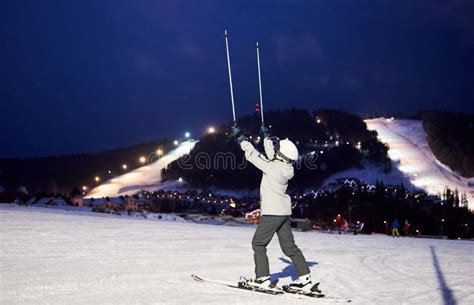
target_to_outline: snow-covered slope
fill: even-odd
[[[252,249],[250,244],[254,231],[252,227],[229,227],[170,222],[92,216],[43,209],[0,207],[1,250],[0,255],[0,304],[220,304],[334,304],[333,300],[300,300],[217,287],[195,282],[190,277],[191,273],[227,281],[234,281],[241,275],[253,275]],[[474,243],[467,241],[454,241],[407,238],[394,238],[376,235],[335,235],[313,232],[295,232],[296,241],[304,253],[311,267],[313,277],[321,282],[321,287],[327,294],[352,299],[352,304],[474,304],[474,279],[472,274]],[[288,283],[296,273],[281,252],[276,236],[268,248],[272,274],[279,277],[281,283]]]
[[[474,209],[474,187],[468,187],[469,178],[462,177],[452,171],[448,167],[437,160],[429,148],[421,121],[411,120],[394,120],[382,118],[365,121],[369,129],[377,131],[381,141],[389,144],[389,156],[394,162],[394,170],[386,175],[381,169],[367,163],[364,170],[353,169],[338,173],[328,178],[325,183],[333,182],[336,177],[354,177],[372,184],[377,180],[382,180],[387,184],[397,184],[404,183],[407,187],[411,184],[423,189],[430,193],[442,193],[446,187],[453,189],[458,189],[461,194],[466,193],[468,198],[470,209]],[[108,181],[91,190],[86,197],[115,197],[120,195],[133,194],[141,190],[153,190],[161,188],[167,188],[176,189],[184,186],[174,182],[161,183],[161,169],[165,168],[169,163],[190,152],[197,141],[182,142],[178,147],[156,162],[142,167]]]
[[[422,122],[418,120],[398,120],[379,118],[377,119],[365,120],[369,130],[376,130],[381,141],[388,144],[389,148],[389,155],[391,159],[397,161],[398,168],[409,177],[411,182],[416,186],[424,189],[428,192],[433,194],[442,193],[447,186],[451,189],[458,189],[460,194],[465,193],[467,194],[470,209],[474,209],[474,188],[468,186],[468,178],[463,177],[454,172],[447,166],[438,161],[432,152],[427,142],[427,136],[422,126]]]
[[[374,184],[378,181],[383,181],[387,185],[398,185],[403,184],[408,187],[411,183],[408,177],[403,173],[398,170],[395,166],[395,161],[391,171],[386,173],[383,169],[383,166],[378,166],[372,163],[368,162],[364,162],[364,169],[353,168],[343,171],[338,172],[334,174],[329,177],[324,181],[323,185],[327,185],[335,182],[339,178],[356,178],[365,183]]]
[[[198,141],[190,140],[189,141],[183,142],[176,148],[155,162],[145,166],[138,168],[123,175],[114,178],[107,181],[90,191],[86,196],[95,198],[106,197],[116,197],[121,195],[134,194],[143,189],[151,190],[156,188],[160,188],[161,176],[161,170],[166,167],[171,163],[191,151],[197,142]]]

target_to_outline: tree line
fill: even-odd
[[[80,187],[86,184],[89,188],[96,185],[95,177],[99,175],[101,182],[143,165],[139,161],[140,156],[150,157],[152,153],[161,147],[165,152],[172,148],[172,141],[164,139],[121,148],[109,150],[97,153],[73,154],[58,156],[30,158],[0,158],[0,183],[8,189],[15,189],[21,186],[25,186],[31,194],[40,192],[55,193],[65,193],[70,191],[74,187]],[[126,171],[122,167],[123,163],[127,165]]]
[[[464,113],[455,113],[435,111],[431,111],[422,113],[423,128],[427,134],[427,139],[430,147],[437,159],[465,177],[474,177],[474,114]]]

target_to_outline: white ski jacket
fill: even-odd
[[[270,160],[255,149],[251,143],[247,141],[242,141],[240,145],[245,154],[247,160],[263,172],[260,188],[261,211],[261,215],[288,216],[292,214],[291,202],[291,198],[286,192],[288,186],[288,182],[294,175],[294,169],[292,165],[278,160],[273,160],[273,156],[267,156],[272,159]],[[272,141],[266,138],[264,141],[264,147],[267,154],[273,154],[273,146]]]

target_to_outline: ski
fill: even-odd
[[[325,294],[322,293],[320,289],[319,291],[319,285],[320,283],[318,282],[312,286],[309,292],[304,292],[300,290],[297,290],[293,289],[288,285],[286,285],[282,286],[282,290],[287,293],[303,295],[308,297],[321,298],[325,297]]]
[[[275,285],[275,289],[258,289],[245,285],[245,280],[240,280],[237,284],[218,280],[212,279],[206,279],[192,273],[191,276],[196,282],[206,283],[223,286],[230,288],[239,289],[261,293],[283,297],[295,298],[299,299],[316,298],[320,298],[329,299],[337,302],[345,303],[353,301],[350,299],[345,299],[326,295],[320,292],[313,292],[305,294],[288,289],[286,285],[281,289],[277,288],[276,286],[277,281],[273,281],[272,285]],[[317,290],[319,283],[314,285]]]
[[[248,286],[244,284],[244,281],[240,281],[236,284],[217,280],[209,279],[205,279],[194,274],[191,274],[191,276],[195,281],[200,282],[204,282],[223,286],[251,291],[268,294],[272,295],[285,294],[285,292],[275,287],[274,289],[258,289]],[[276,282],[275,285],[276,287]]]
[[[292,289],[289,285],[283,285],[282,288],[283,291],[288,294],[292,294],[300,296],[308,297],[313,298],[319,298],[330,299],[335,301],[344,303],[348,303],[352,301],[351,299],[345,299],[327,295],[322,293],[319,289],[319,285],[320,283],[318,282],[311,287],[310,292],[303,292],[299,290]]]

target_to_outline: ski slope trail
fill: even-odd
[[[87,195],[88,198],[115,197],[123,195],[132,195],[142,190],[150,190],[159,189],[161,186],[161,170],[166,167],[172,162],[189,153],[198,141],[190,140],[181,143],[178,147],[168,153],[157,161],[145,166],[138,168],[120,176],[111,179],[91,190]]]
[[[227,282],[237,281],[240,275],[252,276],[254,267],[251,244],[254,228],[204,225],[157,220],[142,220],[105,215],[83,214],[47,209],[23,208],[0,205],[1,252],[0,257],[0,304],[259,304],[289,304],[287,298],[232,289],[220,288],[193,281],[189,275],[193,273]],[[352,300],[352,304],[474,304],[474,277],[472,272],[474,244],[470,241],[395,238],[379,235],[337,235],[315,232],[295,232],[295,239],[308,261],[314,279],[321,282],[322,293]],[[296,274],[288,259],[283,257],[276,237],[267,247],[272,275],[280,278],[280,284],[287,284]],[[334,300],[314,299],[301,300],[295,299],[290,304],[334,304]]]
[[[418,120],[395,120],[383,118],[365,120],[369,130],[373,130],[377,131],[379,139],[389,146],[389,157],[394,160],[399,170],[405,174],[415,186],[420,188],[432,194],[442,194],[447,187],[453,190],[457,189],[460,194],[466,193],[470,210],[474,209],[474,188],[468,186],[468,180],[473,177],[463,177],[453,171],[446,165],[442,163],[436,158],[431,150],[427,141],[427,135],[423,129],[422,122]]]

